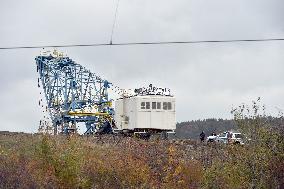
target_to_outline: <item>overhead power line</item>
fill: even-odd
[[[125,46],[144,45],[166,45],[185,44],[190,44],[209,43],[229,43],[248,42],[259,42],[278,41],[284,41],[284,38],[267,38],[265,39],[244,39],[224,40],[208,40],[188,41],[167,41],[161,42],[163,41],[157,42],[135,42],[115,43],[104,43],[84,44],[79,44],[59,45],[51,45],[31,46],[22,46],[4,47],[0,47],[0,50],[4,50],[21,49],[30,49],[49,48],[61,48],[80,47],[89,47],[108,46]]]

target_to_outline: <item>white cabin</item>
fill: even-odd
[[[115,105],[115,120],[118,130],[137,131],[149,130],[162,131],[174,131],[176,128],[176,122],[175,99],[173,96],[151,95],[135,96],[120,99],[116,100]]]

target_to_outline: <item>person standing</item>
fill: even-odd
[[[232,143],[232,132],[228,132],[227,135],[227,141],[228,139],[227,143],[229,144]]]
[[[200,141],[203,142],[204,142],[205,138],[205,134],[203,130],[200,134]]]

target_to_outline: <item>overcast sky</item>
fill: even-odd
[[[68,54],[71,58],[109,81],[122,88],[135,88],[149,85],[151,83],[156,86],[169,87],[177,99],[177,121],[183,121],[208,118],[232,118],[230,111],[232,107],[244,103],[248,103],[260,96],[267,107],[267,112],[273,115],[277,112],[277,108],[284,109],[284,42],[274,42],[202,44],[164,45],[142,46],[66,48],[58,49]],[[284,38],[284,0],[146,0],[120,0],[117,21],[113,38],[113,43],[126,42],[142,42],[165,41],[212,40],[270,38]],[[0,0],[0,47],[18,46],[108,43],[110,39],[116,0]],[[37,85],[37,73],[34,59],[39,53],[40,49],[28,50],[0,50],[0,130],[36,132],[39,120],[43,117],[42,110],[38,106],[38,101],[41,97]]]

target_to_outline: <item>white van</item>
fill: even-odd
[[[216,137],[215,141],[218,142],[226,143],[227,145],[227,143],[240,144],[244,144],[243,135],[239,132],[225,132],[221,134]]]

